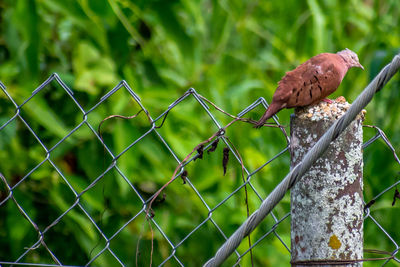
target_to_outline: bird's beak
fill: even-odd
[[[364,68],[359,62],[358,65],[355,67],[358,67],[362,69],[363,71],[364,69]]]

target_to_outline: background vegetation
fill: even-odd
[[[400,49],[400,11],[398,0],[305,1],[183,0],[27,0],[23,1],[3,0],[0,5],[0,78],[19,105],[50,75],[55,71],[74,92],[76,98],[86,111],[92,108],[102,96],[123,79],[127,81],[154,119],[190,87],[234,115],[262,96],[270,100],[278,82],[285,72],[318,53],[339,51],[347,47],[357,52],[366,70],[352,69],[334,96],[343,95],[351,102],[377,73]],[[47,161],[26,178],[13,192],[14,196],[42,231],[76,201],[70,189]],[[82,114],[65,92],[53,83],[22,107],[21,112],[49,149],[82,121]],[[81,196],[81,203],[108,237],[142,208],[141,201],[116,171],[108,174],[93,188]],[[81,192],[109,165],[110,159],[91,131],[84,126],[51,152],[51,157],[76,191]],[[153,133],[124,154],[117,164],[141,194],[148,197],[169,179],[177,163]],[[79,208],[75,208],[45,235],[46,243],[64,264],[85,264],[105,246],[104,240]],[[156,220],[175,245],[208,216],[208,211],[191,189],[177,179],[166,191],[166,201],[155,208]],[[20,120],[16,120],[0,132],[0,171],[13,186],[47,157],[45,151]],[[171,112],[160,132],[181,159],[198,143],[212,135],[216,129],[196,101],[191,98]],[[215,153],[188,166],[189,177],[211,208],[242,183],[239,163],[230,160],[226,177],[222,175],[222,145]],[[258,131],[242,122],[234,126],[227,133],[239,150],[249,170],[253,171],[286,146],[285,141],[278,129],[266,128]],[[22,216],[13,201],[7,201],[0,209],[0,261],[13,261],[38,239],[37,232]],[[372,124],[384,129],[396,149],[400,144],[400,75],[396,76],[367,108],[366,124]],[[399,165],[395,163],[389,149],[379,140],[365,151],[365,201],[369,200],[398,179]],[[126,227],[109,245],[126,265],[135,266],[135,253],[138,236],[142,235],[138,266],[147,266],[150,260],[151,231],[141,215]],[[175,254],[188,266],[199,266],[212,256],[224,240],[216,229],[209,221],[179,247]],[[111,120],[104,125],[105,141],[117,155],[151,126],[144,115],[132,120]],[[88,120],[95,128],[103,118],[112,114],[133,115],[140,109],[137,104],[122,89],[89,114]],[[247,216],[242,190],[212,214],[226,235],[230,235]],[[277,238],[271,236],[258,244],[254,251],[255,266],[289,266],[290,255]],[[393,190],[386,194],[371,208],[374,216],[396,241],[400,243],[399,204],[392,207]],[[288,171],[289,155],[287,153],[252,177],[255,188],[264,198]],[[396,246],[368,219],[365,226],[365,247],[393,251]],[[170,246],[162,235],[155,229],[153,263],[157,265],[172,253]],[[0,95],[0,119],[1,125],[15,115],[15,109],[5,96]],[[23,262],[53,263],[47,252],[41,248],[28,253]],[[106,251],[93,264],[100,266],[114,266],[118,262]],[[290,223],[287,219],[276,230],[286,243],[290,245]],[[270,217],[251,237],[255,240],[274,224]],[[280,218],[290,209],[287,196],[274,212]],[[254,212],[261,200],[250,191],[250,209]],[[288,126],[291,110],[279,112],[280,121]],[[249,115],[257,119],[263,111],[260,107]],[[365,139],[374,135],[374,130],[365,128]],[[3,183],[0,192],[1,200],[8,195]],[[243,260],[243,266],[250,266],[249,254]],[[229,119],[212,111],[224,123]],[[177,262],[171,259],[166,266],[176,266]],[[245,241],[239,251],[244,252],[248,247]],[[230,266],[235,260],[232,256],[225,266]]]

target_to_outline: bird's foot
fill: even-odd
[[[333,102],[331,99],[325,98],[323,99],[322,100],[322,101],[328,103],[328,104],[332,104]]]
[[[334,102],[339,102],[343,103],[347,101],[346,100],[344,96],[340,96],[334,100],[336,101]]]

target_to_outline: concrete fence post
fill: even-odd
[[[325,153],[295,185],[291,190],[291,260],[292,266],[328,266],[332,265],[351,266],[362,266],[362,263],[356,261],[363,258],[363,197],[362,190],[363,186],[362,173],[363,162],[362,155],[362,125],[363,115],[359,115],[340,136],[337,140],[333,142]],[[350,105],[341,97],[330,104],[324,102],[304,108],[297,108],[291,119],[291,166],[293,167],[300,162],[306,153],[335,121],[346,112]]]

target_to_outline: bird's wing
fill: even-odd
[[[273,98],[273,102],[281,103],[281,106],[289,108],[291,107],[304,106],[317,102],[321,100],[336,90],[342,79],[339,68],[341,66],[336,54],[323,53],[316,56],[305,62],[292,71],[286,73],[286,74],[278,84],[278,87]]]

